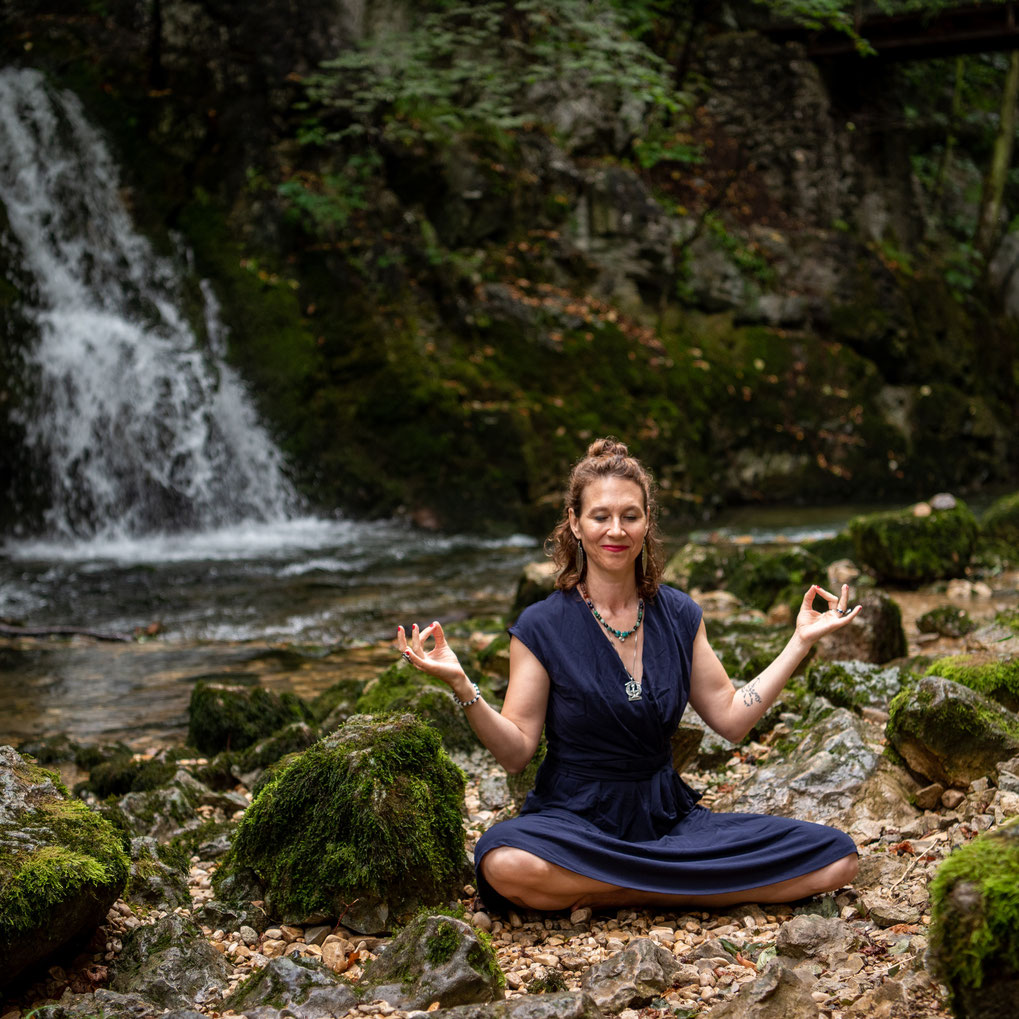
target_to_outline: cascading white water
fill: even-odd
[[[28,364],[37,405],[21,418],[34,458],[50,474],[50,507],[42,529],[53,538],[111,537],[223,527],[242,521],[280,521],[294,512],[298,501],[283,472],[282,458],[258,420],[250,399],[235,372],[223,361],[223,330],[211,289],[203,285],[205,336],[198,335],[182,313],[185,278],[172,259],[157,255],[135,228],[118,190],[118,172],[103,138],[86,120],[80,101],[71,93],[52,90],[35,70],[9,68],[0,71],[0,194],[14,243],[37,291],[27,311],[39,334]]]

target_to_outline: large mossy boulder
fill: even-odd
[[[913,772],[931,781],[964,788],[977,778],[995,774],[997,764],[1019,754],[1019,717],[996,702],[958,683],[938,675],[923,676],[916,686],[903,689],[890,704],[886,735],[891,744]]]
[[[999,658],[988,653],[958,655],[940,659],[929,666],[924,675],[937,675],[961,684],[996,701],[1013,712],[1019,711],[1019,658]]]
[[[299,698],[290,692],[278,693],[256,686],[235,686],[198,682],[192,692],[189,707],[188,742],[204,754],[215,754],[223,750],[241,750],[272,734],[277,730],[294,722],[315,722],[312,710]]]
[[[855,560],[881,580],[913,585],[940,579],[960,576],[969,562],[976,544],[978,529],[977,521],[966,505],[950,497],[942,501],[936,498],[921,511],[916,507],[861,516],[850,521],[848,530],[853,543]]]
[[[730,621],[710,620],[706,625],[708,637],[712,648],[733,680],[748,680],[757,675],[771,663],[788,642],[791,632],[788,626],[772,626],[759,619],[735,619]]]
[[[459,896],[467,868],[462,821],[465,778],[444,752],[439,734],[412,714],[379,718],[359,714],[309,749],[284,761],[257,795],[238,826],[229,853],[215,880],[220,898],[227,897],[224,886],[231,875],[253,873],[264,887],[267,911],[284,922],[300,922],[342,917],[345,925],[363,933],[378,933],[406,920],[422,907],[444,905]]]
[[[0,747],[0,960],[0,988],[8,984],[29,967],[81,936],[86,936],[100,923],[127,883],[129,863],[122,837],[108,821],[80,801],[71,800],[56,776],[22,757],[10,746]]]
[[[478,740],[466,719],[464,711],[453,702],[449,689],[446,685],[423,674],[400,660],[367,685],[356,706],[358,714],[385,715],[390,714],[411,713],[441,734],[445,748],[450,751],[470,751],[478,747]]]
[[[317,741],[321,734],[318,727],[302,721],[292,723],[275,732],[270,736],[243,750],[237,751],[222,751],[206,764],[196,767],[195,774],[197,778],[212,789],[232,789],[238,782],[248,789],[253,789],[265,771],[287,755],[307,749]]]
[[[935,977],[949,988],[953,1013],[960,1019],[984,1019],[989,1016],[1013,1016],[1019,1011],[1019,821],[983,834],[953,852],[941,866],[931,885],[931,921],[928,963]]]

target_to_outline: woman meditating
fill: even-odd
[[[673,769],[670,740],[688,703],[717,734],[738,743],[769,708],[813,644],[824,635],[850,623],[861,609],[847,607],[848,587],[837,597],[814,584],[805,594],[789,642],[770,666],[737,690],[708,642],[700,608],[684,593],[660,583],[662,559],[652,478],[621,442],[605,439],[594,442],[570,474],[563,518],[549,539],[557,573],[555,593],[526,609],[511,628],[510,679],[501,713],[486,703],[447,644],[440,623],[397,633],[398,648],[413,666],[448,683],[480,740],[509,772],[521,772],[534,755],[544,728],[548,751],[520,814],[491,827],[474,850],[479,889],[489,907],[512,905],[542,910],[629,905],[723,906],[740,902],[787,902],[843,886],[857,874],[856,848],[849,836],[825,825],[758,814],[716,813],[697,805],[698,797]],[[815,595],[827,602],[827,611],[814,610]]]

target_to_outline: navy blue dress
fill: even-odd
[[[701,895],[741,891],[803,875],[857,851],[854,842],[842,832],[820,824],[761,814],[714,813],[696,804],[700,796],[682,780],[672,765],[671,739],[689,699],[692,650],[702,611],[686,594],[663,585],[654,600],[645,605],[642,698],[631,702],[623,689],[628,677],[621,661],[577,591],[557,592],[525,610],[510,631],[540,660],[551,680],[544,735],[549,749],[519,815],[490,827],[474,849],[479,889],[487,906],[505,908],[509,905],[481,876],[480,863],[486,853],[499,846],[517,847],[574,872],[626,888],[668,894]]]

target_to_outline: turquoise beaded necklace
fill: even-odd
[[[586,589],[581,586],[580,592],[592,613],[601,625],[621,642],[625,642],[627,638],[638,631],[642,622],[644,611],[644,603],[642,598],[638,600],[638,612],[636,622],[633,628],[624,631],[616,629],[609,625],[599,613],[592,600],[588,597]]]

